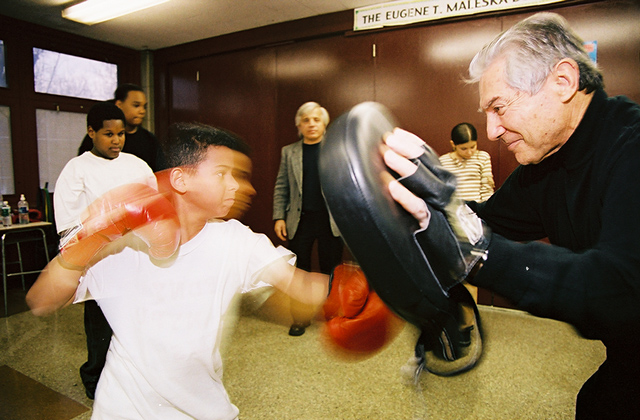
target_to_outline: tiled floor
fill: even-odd
[[[88,420],[91,415],[91,400],[87,399],[77,372],[85,357],[84,346],[85,341],[81,306],[68,308],[50,317],[38,318],[25,311],[24,292],[19,289],[9,289],[9,303],[10,317],[0,318],[0,420]]]
[[[57,392],[5,365],[0,367],[0,395],[5,396],[0,406],[0,418],[4,420],[36,420],[49,419],[64,420],[71,419],[89,410],[89,408]]]
[[[239,408],[242,420],[346,420],[409,419],[413,420],[470,419],[482,420],[573,419],[575,397],[581,385],[605,358],[602,343],[582,339],[566,324],[533,317],[520,312],[482,307],[486,345],[482,360],[475,369],[459,376],[446,378],[424,373],[418,386],[411,385],[401,373],[401,369],[412,353],[417,331],[408,325],[393,343],[380,353],[366,360],[355,362],[338,359],[326,351],[320,339],[321,325],[315,322],[302,337],[287,336],[286,320],[271,316],[272,299],[258,312],[240,311],[237,323],[224,340],[225,383],[232,400]],[[77,372],[85,356],[81,305],[73,305],[48,318],[37,318],[25,311],[0,320],[0,361],[2,380],[0,386],[0,407],[17,406],[8,419],[30,420],[29,412],[45,412],[43,420],[85,420],[90,418],[91,401],[86,398]],[[19,394],[31,394],[31,400],[19,400]],[[19,379],[5,381],[7,371]],[[61,396],[54,402],[44,396],[57,394]],[[73,411],[84,407],[89,411],[75,415]]]

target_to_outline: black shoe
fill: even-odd
[[[293,324],[290,328],[289,333],[287,333],[291,336],[299,336],[304,335],[306,326],[299,324]]]

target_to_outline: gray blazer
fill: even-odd
[[[303,163],[303,140],[284,146],[281,151],[281,161],[274,189],[273,206],[273,220],[285,220],[288,239],[292,239],[296,233],[301,216],[302,210]],[[340,236],[339,230],[332,217],[330,217],[331,228],[334,236]]]

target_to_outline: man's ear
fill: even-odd
[[[87,129],[87,133],[92,140],[95,138],[96,134],[95,130],[90,126],[88,126]]]
[[[187,174],[183,168],[179,167],[176,167],[169,170],[169,178],[171,186],[174,190],[181,194],[185,193],[187,189],[187,179],[186,181]]]
[[[579,91],[580,72],[578,64],[575,60],[568,58],[563,58],[554,66],[553,73],[555,77],[555,88],[562,102],[567,102]]]
[[[117,100],[116,99],[115,104],[118,108],[122,108],[123,101],[119,100]]]

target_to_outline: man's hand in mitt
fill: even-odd
[[[390,182],[389,189],[392,197],[417,219],[420,227],[414,234],[415,239],[445,292],[468,278],[474,268],[487,258],[491,232],[488,226],[461,200],[455,194],[455,177],[441,166],[436,153],[416,136],[400,129],[396,129],[385,140],[390,149],[384,152],[385,163],[402,177],[397,181]]]

